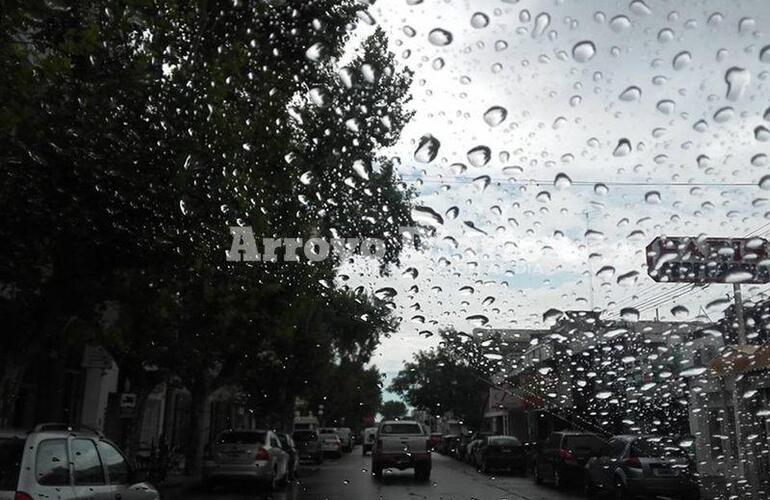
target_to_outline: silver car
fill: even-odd
[[[221,482],[240,480],[253,480],[263,482],[270,490],[288,481],[289,454],[282,449],[279,438],[274,432],[267,430],[233,430],[220,433],[213,444],[209,447],[205,458],[203,472],[203,484],[210,488]]]
[[[689,500],[699,498],[699,488],[692,473],[692,463],[684,451],[672,439],[655,436],[622,435],[613,437],[586,465],[585,489],[589,498],[602,493],[612,493],[617,498],[631,498],[638,495],[653,496],[661,495]]]
[[[31,432],[0,430],[0,500],[31,500],[41,498],[65,500],[85,499],[102,500],[159,500],[158,492],[150,484],[138,481],[138,477],[121,451],[97,432],[88,430],[78,430],[59,424],[45,424],[37,427]]]

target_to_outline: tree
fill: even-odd
[[[383,403],[380,409],[380,413],[385,420],[390,420],[406,416],[407,412],[407,408],[403,401],[391,400]]]
[[[456,417],[463,420],[471,427],[480,428],[490,385],[485,379],[488,375],[479,365],[469,362],[470,357],[461,357],[462,349],[458,346],[445,340],[436,348],[426,351],[420,351],[413,356],[413,361],[405,363],[403,368],[392,381],[390,389],[401,396],[412,406],[418,409],[429,411],[432,415],[441,415],[448,411],[452,411]],[[453,338],[458,332],[441,332],[445,339]]]
[[[118,312],[118,320],[100,333],[139,393],[147,393],[161,376],[173,374],[194,392],[194,426],[204,422],[208,396],[218,385],[236,382],[249,387],[254,405],[288,414],[294,395],[306,390],[308,378],[332,369],[339,359],[361,370],[381,335],[393,329],[388,311],[370,297],[341,294],[332,289],[336,262],[268,264],[224,263],[223,255],[230,242],[228,225],[251,225],[258,237],[331,235],[388,237],[391,243],[382,267],[396,260],[401,247],[397,227],[409,224],[409,194],[396,185],[391,164],[376,151],[393,143],[411,114],[405,110],[411,73],[396,71],[382,31],[367,39],[343,74],[365,75],[348,85],[336,68],[361,3],[350,0],[255,2],[110,2],[93,0],[66,7],[48,2],[7,2],[0,26],[0,90],[10,97],[0,107],[0,211],[0,237],[7,243],[0,251],[0,308],[8,329],[26,334],[1,336],[0,424],[9,414],[27,363],[83,322],[100,332],[100,312],[108,307]],[[350,180],[356,160],[362,162],[365,174]],[[202,442],[191,448],[191,464],[200,458]],[[316,105],[318,92],[328,97],[333,106]],[[317,349],[319,329],[327,342]],[[346,312],[332,319],[325,311]]]

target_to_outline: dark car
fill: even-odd
[[[585,488],[589,498],[601,493],[613,493],[616,498],[631,498],[638,495],[651,496],[661,495],[678,497],[687,500],[699,498],[699,487],[693,475],[693,463],[683,449],[672,439],[658,436],[639,436],[628,435],[613,437],[600,451],[598,456],[591,458],[586,467]]]
[[[452,434],[447,434],[442,436],[441,444],[439,448],[439,452],[444,455],[451,455],[459,442],[459,436]]]
[[[299,455],[299,460],[311,460],[318,464],[323,463],[323,453],[321,441],[318,432],[314,430],[298,430],[291,434]]]
[[[478,465],[476,462],[476,450],[484,444],[489,436],[494,435],[494,433],[486,431],[482,431],[474,434],[471,438],[469,442],[466,446],[465,461],[472,465]]]
[[[546,441],[542,443],[535,456],[534,471],[534,480],[538,485],[545,481],[551,481],[555,487],[560,488],[571,482],[584,480],[584,467],[590,458],[599,454],[605,442],[598,436],[592,433],[568,431],[553,432]]]
[[[296,476],[297,470],[300,459],[299,458],[299,453],[291,436],[284,433],[277,433],[278,438],[282,449],[289,455],[289,459],[287,467],[287,480],[292,481]]]
[[[431,447],[431,449],[436,450],[438,450],[441,444],[442,440],[442,434],[440,433],[431,433],[429,436],[429,443]]]
[[[488,437],[475,451],[476,456],[475,461],[481,471],[485,473],[494,470],[507,470],[511,472],[515,472],[526,473],[526,455],[524,446],[517,438],[510,436],[498,435]]]

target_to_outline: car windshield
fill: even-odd
[[[236,431],[234,432],[227,432],[220,435],[217,441],[218,444],[265,444],[266,440],[266,432],[242,431]]]
[[[491,437],[487,440],[489,445],[504,446],[520,446],[521,442],[517,439],[513,437],[503,436],[499,436],[495,437]]]
[[[628,454],[632,440],[655,435],[671,445],[639,445],[639,455],[685,454],[680,471],[644,467],[644,482],[683,482],[682,491],[635,484],[631,488],[694,498],[695,490],[733,500],[770,499],[770,90],[770,0],[7,0],[0,2],[0,434],[39,433],[100,436],[114,443],[126,460],[111,465],[51,443],[48,456],[25,449],[20,483],[65,488],[68,483],[126,481],[133,463],[159,483],[192,473],[208,487],[250,474],[291,500],[435,497],[554,500],[563,481],[615,496],[642,496],[618,487],[612,473],[583,486],[584,467],[610,457],[638,465]],[[503,451],[487,446],[485,436],[510,437],[528,448]],[[299,453],[281,453],[277,433],[294,434]],[[202,487],[193,500],[221,496]],[[271,468],[248,469],[269,455]],[[525,469],[536,481],[519,484]]]
[[[391,424],[386,424],[381,427],[380,432],[382,434],[423,434],[421,427],[417,424],[413,423],[393,423]]]
[[[24,440],[17,438],[10,438],[0,437],[0,491],[16,490],[24,448]]]
[[[565,437],[563,446],[567,449],[574,450],[584,450],[597,451],[601,450],[605,443],[605,441],[598,437],[593,435],[569,435]]]
[[[636,439],[631,446],[631,455],[640,458],[681,458],[686,457],[685,451],[674,441],[657,438]]]

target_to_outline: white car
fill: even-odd
[[[210,488],[221,482],[240,480],[255,480],[264,483],[270,490],[287,481],[289,474],[289,454],[282,449],[279,438],[274,432],[267,430],[232,430],[220,433],[213,444],[209,448],[205,458],[203,470],[203,485]]]
[[[422,425],[415,421],[382,421],[378,428],[375,445],[372,454],[371,472],[376,477],[381,477],[385,469],[395,469],[402,470],[410,468],[414,469],[415,477],[420,480],[426,480],[430,478],[432,462],[428,441],[428,435]]]
[[[348,427],[341,427],[337,429],[337,433],[340,438],[343,447],[343,451],[350,452],[353,448],[353,434],[352,430]]]
[[[319,434],[321,441],[322,452],[326,455],[332,455],[338,457],[338,458],[342,456],[343,444],[337,432],[337,428],[329,428],[327,427],[319,429]]]
[[[64,500],[74,500],[84,498],[135,500],[159,500],[159,493],[152,485],[138,480],[138,473],[133,470],[120,450],[96,431],[72,428],[64,424],[41,424],[31,432],[0,430],[0,500],[29,500],[45,498]]]

